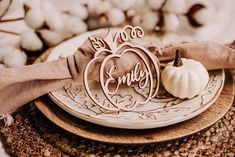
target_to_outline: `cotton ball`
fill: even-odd
[[[134,16],[133,16],[132,20],[132,24],[135,25],[141,25],[143,20],[141,16],[140,15],[136,15]]]
[[[98,21],[98,25],[100,28],[109,26],[109,23],[107,18],[103,16],[101,17],[100,17]]]
[[[146,12],[143,16],[143,19],[142,24],[143,28],[147,30],[152,30],[156,27],[157,23],[159,20],[159,18],[156,12],[148,11],[150,12]]]
[[[85,20],[88,16],[88,12],[87,8],[83,5],[79,4],[72,6],[69,12],[70,12],[71,15],[81,18],[83,20]]]
[[[107,14],[108,19],[110,23],[112,26],[116,26],[122,24],[125,20],[125,16],[123,12],[119,9],[115,8],[114,8],[110,10]]]
[[[34,31],[24,31],[20,34],[21,40],[21,47],[29,51],[37,51],[42,49],[43,48],[43,44],[39,37],[37,35]]]
[[[133,9],[131,9],[126,12],[126,16],[129,18],[134,16],[136,13],[137,12]]]
[[[174,14],[165,14],[164,17],[164,25],[165,23],[164,28],[166,31],[174,31],[178,28],[180,23],[179,24],[179,20],[178,17]]]
[[[0,69],[6,68],[6,65],[1,63],[0,64]]]
[[[63,24],[61,16],[61,13],[55,10],[48,11],[48,10],[44,12],[46,16],[45,19],[46,23],[50,29],[59,31],[60,30],[63,28]]]
[[[5,45],[15,47],[20,45],[20,36],[16,35],[18,36],[6,35],[8,34],[1,34],[0,32],[0,39],[4,39],[5,40],[0,40],[0,47],[5,46]]]
[[[95,12],[99,15],[103,14],[107,12],[112,9],[112,7],[109,1],[101,1],[99,5],[95,8]]]
[[[60,32],[52,31],[47,29],[44,29],[40,30],[40,32],[41,36],[44,41],[49,46],[54,46],[61,42],[62,40],[63,42],[63,37]]]
[[[135,5],[136,1],[137,0],[112,0],[112,3],[118,8],[124,11],[125,11],[129,9]]]
[[[40,32],[41,36],[48,46],[54,46],[58,44],[64,40],[72,36],[72,34],[67,32],[61,31],[52,31],[47,29],[44,29],[40,30]]]
[[[2,46],[0,50],[0,62],[2,62],[4,58],[4,56],[14,50],[14,47],[8,46],[9,45],[5,46]]]
[[[46,1],[42,1],[44,2],[42,5],[42,11],[44,12],[45,20],[45,21],[47,25],[50,29],[58,31],[62,29],[63,27],[63,23],[62,14],[52,6],[52,4]]]
[[[27,57],[25,53],[23,53],[25,52],[17,48],[14,49],[14,50],[9,53],[7,53],[4,57],[3,62],[7,67],[12,68],[13,68],[25,65],[27,60]]]
[[[26,8],[35,9],[40,9],[41,5],[41,1],[37,0],[28,0],[24,1],[24,6],[28,7]]]
[[[146,0],[136,0],[135,5],[135,9],[136,7],[138,8],[141,7],[142,9],[145,4],[146,6]]]
[[[165,0],[148,0],[148,4],[150,8],[155,9],[156,9],[156,10],[160,8]],[[180,1],[181,1],[182,0],[180,0]]]
[[[26,0],[25,2],[24,0],[24,5],[28,7],[28,8],[35,9],[39,9],[41,6],[41,1],[39,0]]]
[[[69,32],[73,34],[79,34],[85,32],[87,30],[87,26],[85,22],[80,19],[81,18],[74,17],[70,16],[72,17],[68,17],[66,23],[65,29]]]
[[[163,10],[170,13],[176,13],[176,14],[180,13],[184,13],[185,11],[186,4],[185,0],[167,0],[165,6],[164,4]]]
[[[90,1],[85,1],[85,5],[88,7],[89,11],[93,10],[98,6],[101,1],[102,0],[88,0]]]
[[[0,3],[0,16],[3,14],[8,7],[10,3],[10,0],[1,0]]]
[[[96,15],[96,12],[95,12],[97,5],[98,7],[101,1],[99,0],[89,0],[85,1],[85,3],[86,7],[87,6],[89,14],[90,12],[89,16],[94,16],[95,13]]]
[[[56,9],[54,5],[53,5],[51,1],[46,0],[42,0],[42,4],[41,4],[43,9],[46,10],[55,10]]]
[[[203,8],[201,9],[194,14],[194,17],[195,21],[196,21],[202,25],[206,24],[212,20],[214,14],[212,10],[213,9],[207,8]]]
[[[25,21],[27,24],[29,26],[33,28],[40,28],[44,23],[44,19],[45,21],[44,15],[42,11],[43,10],[37,9],[31,9],[26,13],[25,17]]]
[[[96,20],[98,19],[93,18],[89,18],[87,22],[88,28],[91,29],[91,30],[96,28],[99,27],[99,21]]]
[[[103,28],[106,27],[110,26],[110,24],[107,18],[103,16],[102,16],[98,18],[91,18],[87,21],[87,25],[89,29]]]

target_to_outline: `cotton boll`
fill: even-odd
[[[0,32],[0,39],[4,39],[5,40],[0,40],[0,47],[7,46],[5,45],[15,47],[20,45],[20,36],[14,36],[6,34],[1,34]]]
[[[0,64],[0,69],[6,68],[6,65],[1,63]]]
[[[37,9],[31,9],[26,13],[25,17],[25,21],[27,24],[29,26],[33,28],[40,28],[44,23],[44,19],[45,21],[44,15],[42,11],[43,10]]]
[[[129,17],[133,17],[136,13],[137,12],[133,9],[128,10],[126,13],[126,15],[129,19]]]
[[[112,26],[116,26],[122,24],[125,20],[125,16],[123,12],[119,9],[115,8],[114,8],[110,10],[107,14],[108,19],[110,23]]]
[[[60,30],[63,28],[63,23],[61,17],[61,13],[60,13],[56,11],[50,11],[50,13],[48,13],[45,19],[46,23],[50,29],[59,31]]]
[[[199,23],[202,25],[209,23],[212,19],[214,14],[212,9],[208,8],[204,8],[202,9],[201,9],[194,14],[194,19]]]
[[[4,0],[0,1],[0,15],[2,15],[5,11],[9,5],[10,4],[10,0]]]
[[[14,49],[14,47],[10,46],[2,46],[0,50],[0,62],[2,62],[4,58],[5,55],[13,51]]]
[[[176,13],[176,14],[180,13],[184,13],[185,11],[186,4],[185,0],[167,0],[165,5],[164,6],[163,10],[170,13]]]
[[[63,37],[60,32],[53,31],[45,29],[41,30],[40,31],[41,36],[45,43],[49,46],[54,46],[63,41]]]
[[[7,53],[4,57],[3,62],[7,67],[12,68],[13,68],[25,65],[27,60],[27,56],[26,56],[25,52],[17,48],[16,48],[12,51],[10,52],[12,53]]]
[[[28,7],[28,8],[35,9],[39,9],[41,6],[41,1],[39,0],[26,0],[25,2],[24,0],[24,5]]]
[[[81,18],[83,20],[85,20],[88,16],[88,10],[87,9],[84,5],[78,4],[76,5],[75,5],[71,8],[69,12],[70,12],[71,15]]]
[[[63,27],[63,23],[62,14],[57,10],[56,10],[52,4],[46,1],[43,1],[42,7],[42,11],[43,11],[45,17],[45,21],[47,25],[50,29],[58,31],[62,29]]]
[[[112,9],[112,7],[109,1],[101,1],[97,7],[95,8],[95,12],[99,15],[100,15],[107,12],[111,9]]]
[[[43,44],[39,37],[38,37],[34,31],[24,31],[20,34],[21,40],[21,47],[29,51],[37,51],[42,49],[43,48]]]
[[[98,25],[100,28],[109,26],[109,23],[107,18],[102,16],[103,17],[100,17],[98,21]]]
[[[96,20],[98,19],[91,18],[89,20],[88,18],[87,24],[89,29],[91,29],[91,30],[96,28],[99,27],[99,21]]]
[[[40,31],[41,37],[42,37],[45,43],[49,46],[54,46],[58,44],[64,40],[72,36],[72,34],[67,32],[61,31],[52,31],[47,29],[43,29],[41,30]]]
[[[156,12],[148,11],[150,12],[148,12],[143,15],[143,19],[142,24],[143,28],[147,30],[152,30],[156,27],[157,23],[159,20],[159,18]]]
[[[143,20],[141,16],[140,15],[136,15],[134,16],[133,16],[132,20],[132,24],[135,25],[141,25]]]
[[[61,31],[59,31],[63,39],[63,41],[67,39],[72,37],[73,36],[75,35],[73,34],[72,33],[65,30]]]
[[[58,31],[62,29],[63,27],[62,17],[61,13],[55,10],[45,10],[44,13],[45,16],[46,14],[45,19],[45,21],[48,26],[50,29]]]
[[[70,16],[72,17],[68,17],[66,22],[66,26],[65,26],[67,31],[73,34],[79,34],[85,32],[87,30],[87,26],[85,22],[80,19],[81,18],[74,17]]]
[[[42,4],[40,5],[42,5],[42,9],[45,10],[55,10],[56,9],[54,5],[53,5],[51,1],[46,0],[42,0]]]
[[[97,5],[98,7],[101,1],[99,0],[89,0],[85,1],[85,3],[86,7],[87,6],[89,14],[90,12],[89,16],[94,16],[95,13],[96,15],[95,9],[96,11],[95,7],[96,9]]]
[[[85,5],[87,6],[89,11],[94,11],[96,7],[100,4],[101,0],[88,0],[90,1],[85,1]]]
[[[125,11],[129,9],[135,5],[136,1],[137,0],[112,0],[112,3],[118,8],[124,11]]]
[[[150,8],[155,9],[156,9],[156,10],[160,8],[165,0],[148,0],[148,4]],[[180,1],[181,1],[182,0],[180,0]]]
[[[178,28],[180,23],[179,24],[179,20],[178,17],[174,14],[165,14],[164,17],[164,23],[165,21],[164,29],[167,31],[174,31]]]
[[[146,4],[146,0],[136,0],[135,4],[135,8],[138,7],[136,8],[142,7],[142,9],[145,4]]]

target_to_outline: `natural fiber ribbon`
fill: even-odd
[[[89,46],[85,45],[77,52],[72,56],[70,56],[64,59],[60,59],[48,62],[25,66],[24,67],[0,69],[0,114],[10,113],[14,111],[21,106],[49,92],[60,88],[73,81],[81,81],[83,71],[87,63],[93,58],[94,51],[89,44]],[[156,52],[160,63],[164,64],[174,59],[175,50],[179,48],[182,53],[182,57],[191,58],[202,62],[207,69],[230,68],[235,67],[235,51],[229,47],[234,47],[234,43],[229,46],[226,46],[215,43],[207,42],[202,42],[198,43],[183,43],[178,45],[172,46],[167,47],[162,49],[162,53]],[[98,71],[94,68],[94,73],[91,75],[97,75]],[[126,64],[121,62],[118,64]],[[132,59],[131,62],[135,62]],[[145,47],[149,47],[145,45]]]

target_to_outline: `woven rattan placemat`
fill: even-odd
[[[235,156],[235,103],[231,108],[227,114],[223,118],[210,128],[195,135],[175,141],[159,144],[137,145],[131,145],[127,146],[106,144],[83,139],[77,136],[67,132],[50,122],[32,103],[21,108],[18,112],[14,113],[15,122],[10,126],[4,127],[3,121],[0,124],[0,130],[3,143],[7,152],[13,156],[91,156],[167,156],[205,156],[207,155],[212,156]]]

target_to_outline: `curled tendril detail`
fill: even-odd
[[[137,26],[133,27],[129,25],[126,26],[126,28],[125,26],[123,30],[125,31],[127,29],[131,30],[130,31],[130,38],[132,39],[136,38],[140,38],[144,36],[144,32],[141,28]]]
[[[128,41],[129,38],[128,37],[127,33],[123,30],[122,29],[119,33],[119,36],[120,38],[123,42]]]
[[[129,25],[126,26],[121,30],[117,33],[117,37],[118,37],[124,42],[130,40],[128,39],[140,38],[144,36],[144,32],[141,28],[137,26],[133,27]],[[128,32],[126,31],[129,30]],[[129,37],[128,35],[129,33]]]
[[[134,27],[134,29],[136,33],[137,38],[140,38],[144,36],[144,31],[140,28],[138,27]]]

